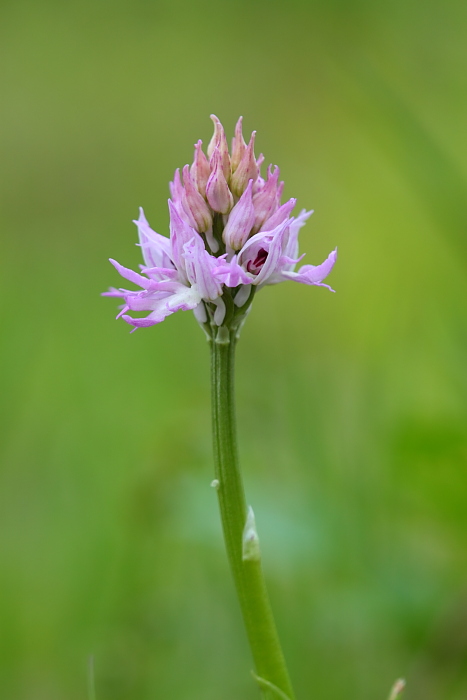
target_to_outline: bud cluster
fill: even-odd
[[[195,144],[194,159],[191,167],[186,165],[181,172],[178,168],[170,185],[172,201],[179,216],[190,226],[204,237],[212,253],[216,254],[220,251],[240,251],[250,236],[262,230],[270,230],[286,219],[296,203],[293,199],[281,207],[280,201],[284,183],[279,181],[279,168],[269,166],[266,180],[261,177],[260,168],[264,156],[256,158],[254,148],[256,132],[253,132],[247,145],[242,134],[242,117],[237,121],[230,154],[223,126],[215,115],[211,115],[214,125],[214,134],[207,148],[207,155],[203,152],[201,139]]]
[[[279,167],[270,165],[264,179],[260,172],[263,156],[256,158],[254,150],[256,132],[252,133],[248,144],[244,141],[241,116],[236,125],[230,154],[222,123],[213,114],[214,134],[204,154],[201,141],[196,142],[193,163],[175,171],[174,179],[170,184],[170,238],[159,235],[149,227],[142,211],[136,223],[145,264],[142,268],[143,276],[110,260],[122,276],[140,286],[144,291],[132,291],[112,288],[106,295],[122,297],[125,303],[119,315],[135,328],[154,325],[175,311],[192,309],[200,323],[218,327],[231,322],[232,314],[227,313],[227,307],[232,304],[244,315],[255,291],[265,285],[290,280],[309,285],[326,286],[322,281],[330,272],[336,260],[336,250],[319,266],[305,265],[296,271],[295,266],[303,256],[298,257],[298,233],[312,213],[304,210],[295,218],[291,216],[297,200],[291,199],[281,204],[284,183],[279,181]],[[146,318],[134,318],[126,313],[130,311],[151,311]]]

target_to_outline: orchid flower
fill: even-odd
[[[124,267],[115,261],[110,261],[122,277],[140,287],[142,291],[112,288],[103,295],[123,298],[124,303],[117,318],[121,317],[134,328],[151,326],[161,322],[169,315],[180,310],[192,310],[200,323],[219,327],[225,323],[227,296],[246,314],[245,304],[252,298],[251,289],[286,281],[331,288],[323,282],[333,268],[337,255],[335,249],[320,266],[304,265],[296,271],[296,266],[303,256],[298,256],[298,233],[313,212],[304,210],[295,218],[291,214],[297,200],[291,199],[281,205],[283,182],[279,182],[279,167],[269,166],[266,179],[261,178],[260,168],[264,156],[256,158],[254,153],[255,131],[247,146],[243,138],[241,117],[237,123],[230,156],[224,130],[220,121],[213,114],[214,133],[205,156],[201,141],[196,142],[193,165],[182,168],[183,178],[177,169],[170,187],[169,211],[170,215],[170,238],[162,236],[151,229],[142,210],[136,223],[144,262],[139,273]],[[145,318],[135,317],[127,312],[150,312]]]
[[[255,131],[247,144],[242,134],[242,117],[238,120],[230,154],[222,123],[213,115],[214,133],[205,154],[200,140],[196,143],[193,163],[175,171],[169,198],[170,237],[160,235],[150,227],[142,209],[136,224],[144,263],[138,273],[110,260],[122,277],[140,289],[111,288],[105,295],[122,298],[124,302],[118,315],[135,329],[155,325],[177,311],[192,310],[207,336],[211,353],[212,415],[215,475],[212,485],[217,491],[224,538],[255,667],[253,674],[264,697],[296,700],[269,602],[261,560],[261,550],[253,509],[247,504],[238,459],[235,424],[234,379],[235,350],[240,331],[256,292],[266,286],[286,281],[331,288],[323,282],[334,266],[337,253],[334,249],[322,264],[296,267],[303,257],[299,255],[298,235],[313,212],[304,210],[294,218],[295,198],[281,203],[284,182],[279,181],[279,167],[270,165],[264,178],[260,171],[264,156],[255,157]],[[149,312],[145,317],[134,316],[142,312]]]

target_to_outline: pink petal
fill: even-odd
[[[126,268],[121,265],[116,261],[112,259],[109,259],[113,266],[114,266],[121,276],[128,280],[145,289],[149,288],[151,281],[147,278],[137,273],[130,269]]]
[[[309,265],[303,265],[297,272],[289,271],[285,271],[281,274],[285,279],[289,279],[300,283],[312,285],[319,285],[323,279],[327,277],[331,271],[337,259],[337,249],[332,251],[325,261],[321,264],[317,266]]]

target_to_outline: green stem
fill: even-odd
[[[262,695],[269,700],[286,697],[294,700],[294,695],[274,621],[259,556],[243,558],[242,538],[247,515],[247,511],[244,490],[238,462],[234,397],[234,368],[236,339],[234,330],[217,339],[211,340],[212,397],[215,473],[218,484],[218,494],[224,537],[228,556],[255,665],[255,677],[259,677]]]
[[[94,657],[95,656],[91,655],[88,660],[88,700],[96,700],[95,679],[95,672]]]

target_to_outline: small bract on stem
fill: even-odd
[[[298,234],[313,211],[302,210],[295,218],[291,215],[296,203],[295,198],[281,204],[284,183],[279,181],[279,167],[269,165],[266,180],[259,173],[264,156],[255,157],[255,131],[247,144],[242,134],[242,117],[237,121],[230,155],[223,126],[213,114],[214,133],[205,155],[201,141],[196,142],[193,163],[176,170],[169,188],[170,238],[163,236],[151,229],[142,210],[136,223],[144,262],[139,273],[124,267],[115,261],[111,261],[121,276],[140,287],[137,291],[112,288],[104,295],[122,298],[123,304],[117,318],[121,317],[134,329],[156,325],[178,310],[191,310],[206,334],[211,348],[211,374],[215,477],[213,483],[218,496],[225,544],[255,665],[254,675],[264,698],[295,698],[273,618],[262,570],[259,540],[252,509],[247,508],[237,454],[234,395],[234,364],[236,343],[257,291],[268,285],[290,280],[307,285],[331,288],[323,282],[334,266],[337,254],[335,250],[319,266],[305,265],[299,268]],[[150,312],[144,317],[131,315],[140,312]]]

